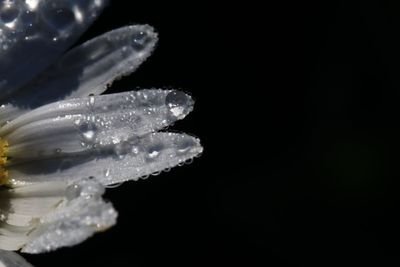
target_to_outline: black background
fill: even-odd
[[[398,264],[399,242],[398,220],[400,123],[398,117],[400,109],[400,44],[398,37],[400,30],[400,5],[394,1],[283,1],[279,4],[256,5],[248,1],[217,6],[210,1],[180,3],[176,2],[160,3],[152,1],[114,1],[81,41],[126,24],[147,23],[155,27],[160,35],[159,45],[152,57],[133,75],[115,83],[112,92],[151,87],[178,88],[191,93],[196,100],[195,111],[172,129],[200,136],[205,153],[191,164],[136,183],[126,183],[118,188],[108,190],[105,197],[111,201],[119,212],[118,224],[106,232],[97,235],[80,245],[46,254],[26,257],[37,267],[64,266],[307,266],[340,266],[350,264],[354,266]]]

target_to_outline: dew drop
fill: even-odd
[[[140,177],[139,178],[139,179],[143,179],[143,180],[148,178],[151,176],[147,174],[148,175],[144,175]]]
[[[160,154],[163,148],[164,148],[162,144],[158,144],[153,146],[152,146],[148,149],[147,158],[151,160],[153,160],[157,158]]]
[[[186,110],[190,105],[190,98],[184,93],[180,91],[172,91],[166,96],[165,101],[165,102],[169,109],[172,115],[178,118],[183,118],[184,115],[185,117]]]
[[[184,93],[181,91],[173,91],[169,93],[168,94],[166,97],[166,104],[170,107],[183,106],[187,104],[188,102],[188,96]]]
[[[78,129],[81,134],[83,138],[84,144],[93,143],[95,140],[97,132],[97,128],[95,124],[93,122],[89,121],[81,123],[78,127]]]
[[[189,139],[185,139],[177,145],[177,152],[181,154],[185,154],[186,153],[192,148],[195,146],[196,146],[196,144],[193,140]]]
[[[192,158],[187,159],[184,163],[185,165],[189,165],[193,163],[194,159]]]
[[[142,50],[150,41],[150,39],[147,33],[143,31],[141,31],[133,35],[133,45],[134,49],[138,50]]]
[[[135,146],[133,146],[131,152],[132,150],[132,153],[137,155],[139,152],[139,148]]]
[[[159,152],[154,150],[155,151],[149,152],[148,157],[151,158],[156,158],[159,154]]]
[[[58,30],[63,30],[65,29],[72,24],[75,20],[75,16],[73,12],[69,9],[65,8],[54,8],[56,9],[51,9],[46,11],[45,15],[46,21],[52,26]]]
[[[14,2],[15,1],[1,1],[0,4],[0,19],[5,23],[9,23],[13,21],[18,17],[19,13],[19,12],[18,8]]]
[[[92,107],[93,106],[95,102],[95,98],[94,95],[89,95],[89,99],[87,103],[87,106]]]
[[[115,144],[114,148],[114,152],[116,156],[120,159],[123,159],[127,154],[131,152],[132,147],[130,143],[127,141],[123,141],[116,144]]]
[[[122,182],[118,182],[120,183],[109,184],[111,185],[106,185],[106,188],[111,189],[116,188],[122,185],[124,183]]]

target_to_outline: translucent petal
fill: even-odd
[[[10,163],[16,162],[22,159],[37,159],[45,157],[59,157],[66,153],[74,153],[81,152],[91,149],[102,149],[129,139],[162,129],[187,115],[193,109],[193,100],[187,95],[179,91],[167,90],[143,90],[136,92],[129,92],[110,95],[94,96],[86,98],[68,100],[45,106],[24,115],[4,126],[0,131],[7,140],[9,144],[8,154],[11,158]]]
[[[47,70],[15,94],[11,95],[9,102],[16,106],[30,109],[66,98],[74,98],[86,96],[93,94],[97,95],[103,92],[112,81],[125,75],[132,73],[152,52],[157,40],[157,36],[153,29],[147,25],[137,25],[124,27],[104,34],[77,47],[69,52]]]
[[[193,158],[202,152],[202,148],[198,139],[184,134],[166,133],[153,133],[142,137],[131,140],[129,140],[105,147],[100,150],[93,150],[83,154],[67,155],[23,163],[18,164],[8,167],[10,177],[13,177],[12,186],[34,182],[49,181],[55,181],[59,180],[66,181],[88,177],[94,177],[104,184],[112,184],[130,180],[136,180],[142,177],[168,169],[183,163],[188,160]]]
[[[14,252],[8,251],[0,250],[0,266],[3,267],[33,267],[33,266],[24,260],[21,256]]]
[[[58,58],[66,49],[70,47],[96,18],[104,7],[107,1],[103,0],[89,0],[85,1],[77,0],[39,0],[35,1],[0,1],[0,59],[0,100],[2,99],[25,84],[42,71]]]

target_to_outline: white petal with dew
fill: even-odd
[[[63,101],[42,107],[22,116],[1,128],[0,131],[7,140],[9,144],[8,154],[11,158],[9,164],[28,159],[33,159],[37,160],[46,157],[58,157],[64,154],[81,152],[95,148],[101,149],[105,147],[159,130],[186,116],[193,109],[193,100],[187,95],[179,91],[167,90],[144,90],[136,92],[130,92],[110,95],[94,96],[86,98]],[[171,110],[178,107],[182,110],[178,115]]]
[[[93,150],[88,154],[77,154],[59,158],[43,159],[39,161],[32,161],[8,167],[10,177],[14,177],[13,185],[23,184],[35,182],[52,181],[60,180],[67,181],[93,176],[102,183],[108,185],[122,182],[130,180],[137,180],[142,177],[169,169],[195,157],[199,155],[203,150],[198,139],[184,134],[168,133],[153,133],[142,137],[129,140],[105,147],[101,150]]]
[[[68,186],[66,182],[55,181],[43,183],[32,184],[17,188],[2,191],[2,202],[6,203],[1,208],[2,213],[0,229],[0,249],[7,250],[17,250],[21,249],[25,252],[32,253],[37,253],[52,250],[61,247],[74,245],[83,241],[98,231],[103,230],[115,224],[117,214],[110,203],[103,202],[101,196],[104,192],[104,187],[97,181],[93,179],[84,179]]]
[[[71,186],[67,190],[67,197],[68,201],[61,203],[59,207],[52,212],[40,219],[40,224],[30,235],[30,241],[22,248],[21,252],[32,253],[40,253],[56,249],[62,247],[75,245],[85,240],[96,232],[103,231],[107,229],[116,223],[117,213],[110,203],[103,202],[101,196],[104,192],[104,187],[93,179],[87,179]]]

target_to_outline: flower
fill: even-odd
[[[97,17],[106,4],[105,0],[35,0],[15,1],[7,0],[0,3],[0,131],[0,265],[11,266],[31,266],[16,254],[9,251],[20,250],[27,253],[40,253],[80,243],[98,231],[105,230],[116,223],[117,213],[111,204],[102,199],[105,187],[130,180],[137,180],[173,167],[193,158],[203,151],[197,138],[184,134],[158,131],[183,118],[192,110],[194,102],[190,96],[178,90],[151,89],[104,95],[100,95],[116,79],[131,73],[152,53],[158,38],[152,27],[145,25],[126,26],[103,34],[64,53]]]

